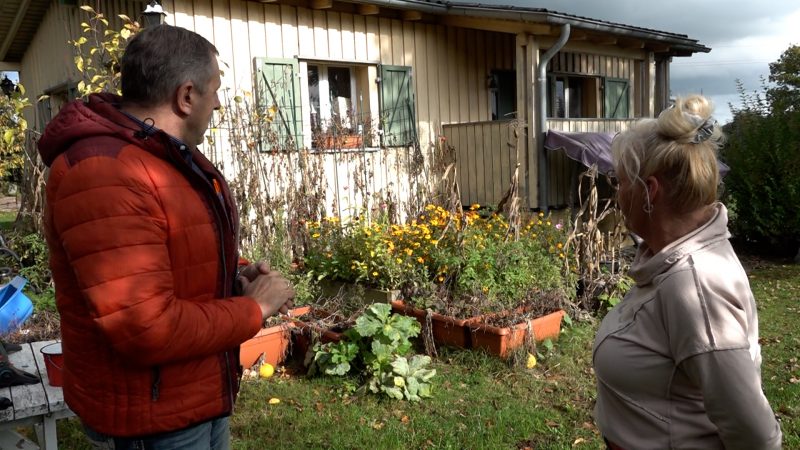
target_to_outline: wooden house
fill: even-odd
[[[408,181],[419,174],[419,167],[435,164],[442,146],[453,147],[462,203],[496,204],[507,189],[514,169],[519,166],[519,188],[527,208],[542,209],[570,204],[569,187],[575,164],[559,153],[548,153],[542,146],[546,130],[615,132],[624,129],[637,118],[651,117],[668,104],[671,59],[711,50],[684,35],[534,8],[492,6],[432,0],[163,0],[166,22],[194,30],[215,44],[225,65],[223,85],[235,92],[252,92],[263,108],[278,107],[280,132],[293,137],[298,147],[325,157],[335,182],[327,181],[339,208],[389,189],[392,198],[405,198],[431,180]],[[87,14],[77,7],[77,0],[8,0],[0,13],[0,70],[16,70],[32,98],[47,94],[28,120],[41,130],[63,103],[74,97],[79,74],[73,66],[73,48],[67,41],[80,35]],[[89,5],[113,19],[120,13],[139,20],[146,4],[135,0],[94,0]],[[352,189],[358,176],[368,181],[360,193]],[[314,132],[337,130],[333,141]],[[352,142],[342,138],[357,135]]]

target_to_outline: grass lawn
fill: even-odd
[[[345,396],[341,380],[277,374],[270,380],[245,381],[232,421],[233,449],[263,449],[268,447],[354,449],[434,448],[439,449],[563,449],[576,448],[597,449],[604,448],[590,414],[595,394],[590,354],[595,325],[583,322],[566,329],[552,351],[532,370],[512,369],[497,359],[473,352],[444,349],[434,364],[437,372],[434,398],[415,403],[383,399],[372,396]],[[800,320],[800,265],[761,264],[751,272],[751,281],[759,306],[764,363],[763,374],[765,389],[772,405],[781,418],[785,449],[800,449]],[[60,446],[71,449],[88,448],[75,419],[59,423]],[[271,398],[281,399],[279,404],[268,404]]]

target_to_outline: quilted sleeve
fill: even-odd
[[[84,160],[64,174],[57,193],[51,198],[53,225],[93,319],[112,347],[131,363],[151,365],[217,353],[236,346],[254,335],[261,326],[261,312],[255,301],[244,296],[222,299],[199,296],[189,299],[179,298],[175,296],[173,264],[168,245],[169,233],[167,220],[159,190],[169,185],[168,180],[153,179],[157,176],[142,160],[99,157]],[[198,283],[207,283],[208,263],[200,261],[196,267]],[[216,244],[197,242],[198,246]]]

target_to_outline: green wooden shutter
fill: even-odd
[[[384,146],[389,147],[405,146],[412,145],[416,140],[416,128],[414,95],[411,74],[411,67],[381,65],[381,101],[380,116],[383,133],[382,138]]]
[[[302,144],[302,120],[300,92],[299,63],[297,59],[275,58],[255,58],[257,94],[257,104],[259,112],[267,115],[269,123],[269,131],[276,134],[280,142],[286,149],[299,148]]]
[[[606,78],[604,90],[604,117],[613,119],[616,118],[629,118],[629,82],[625,79],[616,79]]]

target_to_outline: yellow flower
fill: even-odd
[[[480,204],[476,203],[474,204],[472,204],[469,209],[472,211],[474,211],[480,208]]]
[[[558,250],[559,249],[563,248],[563,244],[559,242],[557,245]]]
[[[402,259],[400,258],[396,258],[396,262],[398,263],[402,263]]]
[[[439,282],[443,282],[444,281],[444,277],[440,275],[438,278],[438,280]]]
[[[372,274],[372,275],[376,277],[378,276],[378,272],[377,271],[373,271]]]
[[[424,259],[425,258],[419,257],[418,256],[417,261],[421,264],[423,264],[425,262]]]
[[[316,238],[320,237],[320,234],[318,233],[314,233],[313,235],[312,233],[312,238]]]
[[[543,212],[539,212],[538,216],[540,217],[544,217],[544,213]]]
[[[407,248],[404,250],[407,255],[411,256],[413,254],[413,250],[409,248]]]
[[[483,292],[486,293],[489,291],[489,288],[484,286],[482,289]]]

